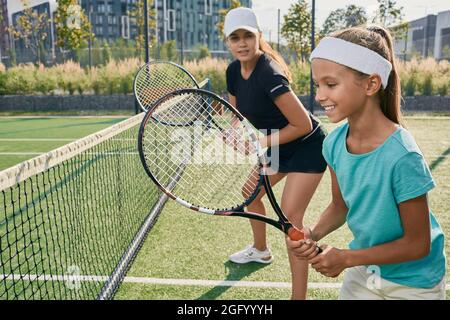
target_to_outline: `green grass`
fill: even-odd
[[[135,115],[135,110],[81,110],[83,111],[77,110],[65,110],[63,111],[11,111],[13,112],[0,111],[0,117],[11,116],[19,117],[28,116],[36,117],[37,116],[95,116],[93,117],[100,116],[106,116],[104,117],[112,116],[116,116],[129,117]]]
[[[290,275],[283,235],[272,227],[268,227],[268,237],[270,246],[275,256],[275,261],[266,267],[255,264],[240,266],[227,262],[228,255],[251,243],[252,239],[249,223],[243,218],[212,217],[195,213],[169,200],[158,222],[150,234],[130,270],[127,276],[172,279],[237,280],[251,281],[290,282]],[[447,212],[450,207],[450,160],[448,156],[450,148],[450,117],[414,118],[407,117],[407,125],[419,144],[431,168],[438,187],[430,193],[431,208],[447,235],[450,228],[450,219]],[[115,299],[287,299],[290,295],[290,289],[260,288],[198,287],[190,286],[132,284],[126,282],[118,292]],[[327,171],[306,213],[305,221],[306,225],[314,223],[330,200],[330,177]],[[341,248],[346,248],[351,236],[349,229],[345,226],[320,241]],[[337,299],[338,289],[309,289],[309,297],[313,299]],[[311,269],[309,276],[309,282],[342,282],[342,275],[335,279],[327,278]],[[280,196],[283,185],[279,184],[275,189],[275,193]],[[328,129],[332,130],[334,126],[323,119]]]
[[[147,177],[136,154],[138,125],[136,125],[97,145],[88,151],[61,163],[42,174],[33,177],[0,192],[0,275],[68,275],[75,266],[82,274],[99,276],[112,273],[129,244],[139,229],[149,210],[160,197],[156,187]],[[58,281],[23,281],[17,276],[17,280],[0,281],[0,299],[10,298],[27,299],[75,298],[92,299],[96,297],[103,286],[102,282],[82,282],[79,290],[67,290],[66,282]],[[57,122],[47,119],[48,123],[40,122],[52,131],[59,127],[70,128],[62,135],[86,134],[117,122],[116,118],[113,122],[98,119],[87,124],[72,118],[73,121]],[[4,136],[14,130],[23,134],[19,127],[10,126],[10,131],[5,131]],[[19,142],[15,150],[24,150]]]
[[[101,130],[125,119],[126,118],[73,118],[69,117],[59,118],[48,118],[44,117],[38,118],[10,118],[0,118],[0,171],[23,161],[33,158],[39,154],[55,149],[70,142]],[[55,139],[54,141],[37,141],[32,139]],[[31,153],[27,155],[22,155],[4,154],[7,153]],[[67,139],[69,141],[62,141],[56,139]],[[12,139],[22,139],[15,141]]]
[[[246,219],[240,218],[213,217],[195,213],[169,200],[157,224],[152,230],[138,255],[127,276],[172,279],[223,280],[261,281],[270,282],[290,282],[290,275],[283,235],[276,229],[268,226],[268,237],[270,246],[275,256],[275,261],[269,265],[248,264],[240,266],[227,262],[228,255],[241,249],[252,241],[250,226]],[[427,160],[437,184],[437,188],[430,193],[430,206],[447,235],[450,229],[450,219],[448,212],[450,205],[450,129],[450,117],[407,117],[408,128],[415,137]],[[288,299],[290,295],[290,288],[258,288],[211,286],[188,286],[124,283],[117,292],[116,299],[229,299],[237,300],[258,299]],[[45,139],[49,138],[76,139],[110,126],[122,119],[93,118],[51,119],[42,117],[33,119],[27,118],[0,118],[0,139]],[[34,156],[2,156],[1,152],[45,152],[65,144],[70,141],[34,142],[29,141],[11,142],[0,140],[0,170]],[[312,200],[305,217],[305,225],[313,224],[330,200],[330,177],[327,171]],[[351,236],[349,229],[345,226],[321,241],[339,248],[346,248]],[[338,289],[309,289],[310,299],[337,299]],[[335,279],[327,278],[311,270],[309,277],[309,282],[342,282],[342,275]],[[280,196],[284,184],[280,184],[275,189],[275,193]],[[334,129],[333,125],[322,119],[329,130]]]

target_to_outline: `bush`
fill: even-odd
[[[211,56],[211,54],[207,46],[203,45],[201,46],[199,46],[198,60],[201,60],[206,58],[210,58]]]
[[[171,40],[164,43],[161,47],[160,53],[161,57],[162,60],[171,61],[175,61],[178,59],[178,55],[176,49],[176,44],[175,40]]]
[[[417,83],[417,78],[416,74],[412,74],[407,80],[403,89],[404,94],[407,96],[414,96],[416,91]]]
[[[40,93],[44,95],[51,95],[57,87],[57,82],[53,75],[48,72],[43,73],[37,72],[35,72],[35,91]]]
[[[422,86],[421,91],[424,96],[431,96],[433,93],[433,79],[431,74],[427,74],[424,79]]]
[[[99,73],[98,68],[94,67],[88,72],[88,85],[92,90],[95,95],[99,95],[101,91],[101,84],[99,78]]]
[[[437,92],[440,96],[444,96],[448,95],[449,84],[447,83],[443,83],[442,85],[438,86],[437,91]]]
[[[310,67],[309,63],[298,61],[294,62],[291,62],[289,66],[292,76],[292,80],[291,87],[294,92],[298,95],[304,95],[308,94],[310,85]]]
[[[220,94],[227,92],[226,83],[226,70],[228,65],[228,61],[222,59],[208,58],[203,58],[205,59],[189,61],[185,63],[185,66],[188,71],[192,73],[195,78],[198,82],[202,81],[206,78],[210,78],[211,90]]]
[[[45,95],[56,94],[131,94],[134,75],[142,62],[136,58],[122,60],[111,60],[104,65],[87,69],[81,68],[80,64],[71,61],[48,68],[41,65],[37,67],[33,65],[21,65],[4,70],[4,65],[0,65],[0,94],[41,94]],[[412,96],[417,94],[430,95],[436,94],[443,95],[449,95],[450,79],[450,63],[446,60],[438,62],[432,59],[414,59],[409,62],[399,62],[398,71],[401,81],[403,95]],[[186,62],[185,66],[199,82],[209,77],[211,83],[211,89],[219,94],[226,93],[226,71],[229,61],[224,59],[215,59],[208,57],[202,59]],[[291,86],[296,94],[303,95],[309,93],[310,69],[309,63],[297,61],[292,61],[289,66],[293,79]],[[166,46],[163,51],[172,55],[173,43]]]
[[[4,72],[0,72],[0,95],[2,95],[6,94],[6,88],[5,90],[7,76],[6,75]]]
[[[21,66],[10,68],[6,73],[7,77],[6,78],[4,89],[6,94],[26,94],[34,91],[36,80],[34,74],[35,69],[34,65],[21,65]]]
[[[431,95],[435,94],[446,95],[448,94],[448,88],[450,80],[450,62],[443,60],[438,62],[432,58],[422,59],[418,58],[414,58],[410,61],[406,62],[402,61],[398,63],[398,71],[402,85],[402,93],[407,96],[411,96],[419,93],[425,95]]]

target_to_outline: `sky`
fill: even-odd
[[[283,21],[283,15],[287,13],[291,5],[297,1],[294,0],[253,0],[253,8],[259,18],[262,30],[266,39],[277,42],[277,33],[278,9],[281,9],[281,21]],[[396,3],[403,8],[404,17],[406,21],[410,21],[421,18],[429,14],[437,14],[438,12],[450,10],[450,1],[446,0],[397,0]],[[365,8],[369,16],[377,9],[377,0],[360,0],[356,1],[340,0],[316,0],[316,28],[321,26],[331,11],[341,8],[344,8],[350,4],[354,4]],[[307,1],[311,4],[312,0]]]

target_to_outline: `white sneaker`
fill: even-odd
[[[265,251],[260,251],[255,248],[251,245],[248,245],[245,249],[235,253],[230,256],[229,259],[232,262],[239,264],[243,264],[251,262],[255,262],[267,264],[271,263],[273,261],[273,257],[268,247]]]

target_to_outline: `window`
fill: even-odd
[[[442,37],[446,37],[450,36],[450,28],[444,28],[442,29],[441,30],[441,35]]]
[[[212,15],[213,7],[213,5],[212,0],[204,0],[205,10],[205,15],[210,16]]]
[[[121,36],[126,39],[129,39],[130,37],[130,30],[129,17],[127,16],[121,16]]]
[[[111,15],[109,16],[108,17],[108,24],[117,24],[117,20],[116,16],[112,15]]]
[[[412,39],[414,41],[421,40],[425,38],[424,36],[425,36],[424,28],[422,27],[418,27],[414,29],[413,28]]]
[[[444,58],[449,58],[450,56],[450,28],[444,28],[442,29],[441,30],[441,57]]]
[[[96,19],[96,23],[99,24],[103,24],[103,15],[97,15]]]
[[[169,9],[168,12],[168,31],[176,31],[176,11],[172,9]]]

